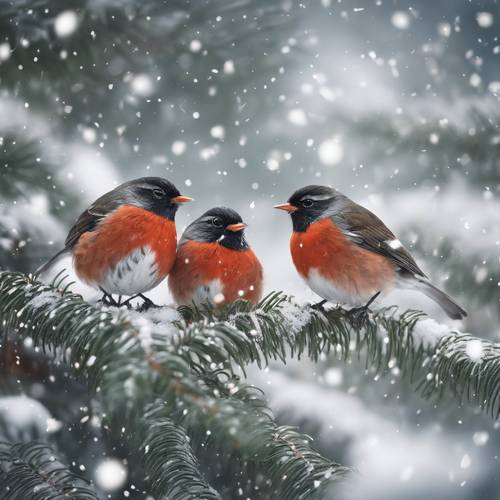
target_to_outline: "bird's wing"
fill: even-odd
[[[406,248],[401,243],[396,237],[377,216],[362,206],[353,203],[343,209],[341,213],[332,216],[333,221],[351,241],[363,248],[384,256],[390,259],[399,267],[401,271],[424,277],[425,275]]]
[[[125,200],[114,191],[110,191],[98,199],[86,210],[81,214],[69,232],[65,242],[65,248],[68,249],[72,248],[77,242],[82,234],[94,230],[100,221],[123,204]]]

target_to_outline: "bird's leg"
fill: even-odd
[[[368,301],[365,305],[358,307],[352,308],[346,312],[353,325],[358,328],[362,327],[368,319],[368,312],[370,311],[369,307],[376,299],[380,295],[381,291],[376,292]]]
[[[327,301],[327,299],[324,299],[319,302],[311,305],[311,308],[316,310],[323,311],[324,311],[324,305]]]
[[[143,303],[138,309],[138,311],[143,312],[147,311],[151,308],[157,308],[161,307],[153,303],[149,298],[142,294],[138,294],[136,295],[142,299],[143,299]]]
[[[363,307],[367,309],[368,310],[370,305],[376,300],[379,295],[380,295],[381,291],[379,291],[373,295]]]
[[[121,303],[122,306],[126,306],[128,310],[132,308],[131,301],[141,296],[141,294],[137,294],[130,297],[126,300]]]
[[[104,305],[109,306],[118,306],[118,304],[113,298],[111,294],[110,294],[105,290],[101,287],[99,287],[99,288],[103,294],[103,295],[99,302],[100,302]]]
[[[130,297],[126,300],[125,300],[120,304],[128,309],[132,309],[132,305],[130,302],[130,301],[135,299],[139,296],[137,295],[132,295],[132,297]]]

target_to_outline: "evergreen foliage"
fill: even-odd
[[[497,326],[499,315],[498,224],[482,208],[495,208],[500,187],[499,149],[495,29],[478,26],[476,2],[457,2],[447,22],[450,8],[418,2],[412,9],[383,2],[357,9],[342,2],[190,0],[0,0],[0,305],[0,384],[4,399],[29,396],[63,424],[57,433],[14,424],[0,411],[0,499],[123,498],[125,488],[132,498],[215,499],[336,498],[343,485],[354,482],[352,443],[367,438],[364,428],[347,431],[333,422],[326,440],[318,428],[343,410],[333,405],[324,422],[307,390],[354,399],[372,416],[385,419],[415,443],[437,426],[445,430],[435,442],[444,443],[455,433],[456,445],[445,453],[455,482],[471,498],[498,496],[496,472],[485,460],[497,455],[500,406],[500,351]],[[72,285],[60,275],[50,287],[27,275],[49,256],[91,196],[85,187],[65,175],[88,167],[94,156],[110,164],[112,181],[157,174],[187,185],[199,203],[189,216],[208,203],[271,205],[303,183],[333,184],[363,203],[372,195],[396,213],[401,202],[416,213],[386,220],[436,282],[472,312],[461,327],[479,336],[449,330],[418,312],[387,308],[359,317],[343,309],[316,310],[276,291],[255,307],[242,301],[219,310],[168,308],[142,315],[89,303],[71,291]],[[464,208],[449,224],[426,223],[427,205],[414,199],[429,190],[443,203],[462,196]],[[110,456],[125,467],[126,483],[107,491],[92,473]],[[266,384],[286,364],[288,384],[264,391],[249,383],[259,367]],[[307,416],[279,405],[271,391],[293,393],[297,407],[310,405]],[[68,12],[77,26],[68,36],[57,32],[56,23]],[[475,469],[460,469],[452,462],[455,451],[471,455]],[[395,28],[390,22],[394,9],[409,16],[409,30]],[[333,158],[321,158],[322,145],[334,142]],[[483,80],[474,88],[468,83],[470,70]],[[417,450],[409,449],[404,460],[418,463]],[[328,383],[327,373],[340,373],[341,383]],[[450,37],[435,29],[449,22]],[[174,153],[174,143],[183,143],[182,154]],[[25,206],[42,205],[40,213]],[[265,227],[276,229],[273,219]]]
[[[0,315],[6,332],[32,338],[34,344],[50,357],[61,357],[98,397],[110,429],[125,427],[130,437],[130,447],[141,450],[146,477],[155,495],[185,495],[178,498],[218,498],[218,493],[206,482],[196,456],[198,447],[210,446],[211,451],[225,456],[234,454],[257,465],[268,480],[273,492],[280,498],[305,498],[328,489],[332,482],[345,475],[348,469],[321,456],[311,447],[310,438],[289,427],[279,426],[275,421],[260,390],[241,382],[235,372],[253,362],[263,367],[272,359],[284,361],[289,357],[308,357],[316,361],[322,353],[335,352],[342,360],[352,356],[362,356],[383,375],[394,364],[420,386],[427,397],[449,392],[485,408],[497,419],[500,406],[498,375],[500,350],[495,344],[453,331],[432,343],[413,336],[422,313],[408,312],[398,316],[396,310],[383,310],[362,320],[339,308],[324,312],[296,306],[286,297],[278,293],[270,295],[255,308],[242,301],[221,311],[205,311],[189,308],[181,308],[181,318],[175,322],[176,334],[151,334],[150,339],[140,332],[124,311],[96,308],[69,291],[63,279],[49,287],[19,273],[1,272],[0,277]]]
[[[0,498],[4,500],[13,499],[48,500],[61,500],[65,499],[84,500],[97,500],[98,496],[92,487],[86,483],[83,479],[70,471],[60,460],[54,450],[45,444],[30,443],[26,444],[20,443],[13,444],[6,442],[0,442]]]

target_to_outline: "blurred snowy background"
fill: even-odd
[[[72,221],[93,199],[124,180],[147,175],[165,176],[196,201],[178,212],[178,232],[209,207],[226,204],[239,211],[248,224],[247,237],[265,267],[266,291],[281,290],[305,300],[315,300],[294,271],[288,248],[291,226],[289,218],[271,208],[304,184],[330,184],[377,213],[412,251],[424,270],[470,311],[469,319],[450,326],[493,340],[500,338],[500,129],[500,4],[496,1],[417,1],[257,0],[195,1],[71,0],[62,4],[45,0],[0,0],[0,266],[29,272],[59,248]],[[499,426],[469,408],[456,409],[456,403],[424,401],[394,368],[392,376],[376,380],[361,362],[345,364],[325,357],[318,366],[305,361],[253,373],[251,378],[265,390],[278,416],[316,437],[316,446],[328,456],[359,469],[342,496],[347,499],[487,499],[500,498]],[[120,499],[130,480],[119,449],[104,459],[87,443],[84,454],[67,455],[91,477],[121,476],[122,480],[99,485]],[[49,388],[31,383],[25,391],[33,400],[25,406],[11,395],[0,400],[0,414],[31,412],[33,421],[50,420],[50,432],[62,432],[38,400],[57,413]],[[420,309],[442,322],[448,321],[425,297],[411,293],[389,295],[385,303]],[[165,282],[150,295],[158,303],[171,303]],[[92,293],[78,284],[73,288],[91,298]],[[6,382],[5,393],[16,393]]]

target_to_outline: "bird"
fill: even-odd
[[[53,266],[55,262],[71,253],[76,274],[83,282],[103,292],[102,302],[108,305],[122,305],[120,296],[130,296],[124,304],[129,305],[131,299],[141,297],[147,307],[154,304],[142,294],[158,285],[170,272],[175,262],[177,240],[175,217],[179,205],[193,200],[184,195],[169,181],[160,177],[142,177],[123,183],[100,197],[80,215],[68,233],[64,247],[45,264],[35,271],[35,276],[39,276]],[[113,299],[113,295],[118,295],[118,302]]]
[[[433,285],[401,242],[376,215],[335,189],[327,186],[310,185],[295,191],[286,203],[277,204],[274,208],[288,212],[292,218],[293,231],[290,242],[290,249],[293,262],[298,272],[312,290],[324,299],[316,306],[320,307],[327,301],[357,306],[365,304],[366,309],[378,295],[388,293],[394,288],[418,290],[433,300],[453,319],[463,319],[468,313],[443,291]]]
[[[217,307],[242,299],[257,305],[262,295],[263,269],[258,259],[245,239],[244,230],[247,226],[236,211],[225,207],[215,207],[206,212],[188,226],[184,232],[178,246],[176,261],[168,279],[169,288],[176,303],[180,305],[189,305]]]

